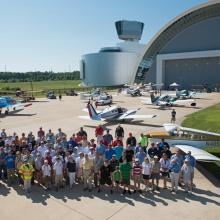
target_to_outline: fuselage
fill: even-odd
[[[209,148],[220,147],[220,137],[215,137],[210,135],[206,135],[202,134],[203,135],[193,134],[178,134],[170,135],[169,133],[163,132],[151,132],[147,134],[151,141],[154,142],[160,142],[162,138],[163,139],[171,146],[174,145],[187,145],[195,147],[200,149],[205,148]]]

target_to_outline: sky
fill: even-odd
[[[121,19],[128,20],[135,20],[144,22],[145,26],[140,43],[146,44],[164,25],[176,16],[192,7],[202,3],[207,2],[207,0],[0,0],[0,71],[19,71],[23,72],[32,71],[52,71],[57,72],[79,70],[79,62],[83,54],[97,52],[101,47],[112,46],[121,41],[117,38],[114,22]]]

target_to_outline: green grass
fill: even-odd
[[[202,130],[208,130],[206,131],[216,132],[220,133],[220,103],[216,105],[212,106],[205,109],[189,115],[184,121],[183,120],[182,126],[194,128]],[[204,162],[200,164],[207,170],[220,180],[220,162],[217,162],[209,163]],[[206,151],[220,158],[220,146],[219,148],[215,147],[217,148],[205,148]]]
[[[189,115],[184,121],[183,120],[182,126],[194,128],[209,131],[216,132],[220,133],[220,104],[219,104],[212,106],[205,109]]]
[[[47,81],[33,82],[33,90],[48,90],[55,89],[55,90],[59,89],[63,90],[61,89],[79,88],[80,90],[79,84],[82,82],[79,80],[61,80],[59,81]],[[0,90],[15,90],[16,88],[20,88],[23,90],[31,90],[31,86],[30,82],[17,82],[13,83],[0,83]]]

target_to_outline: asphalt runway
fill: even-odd
[[[20,187],[10,188],[4,184],[0,183],[0,219],[8,220],[17,219],[30,220],[82,219],[98,220],[109,219],[137,219],[161,219],[165,220],[173,218],[176,219],[203,219],[214,220],[219,219],[220,213],[220,193],[219,182],[214,179],[208,173],[209,180],[205,177],[203,172],[196,170],[195,175],[195,180],[196,188],[194,193],[190,198],[182,190],[176,195],[172,195],[169,191],[165,190],[158,193],[147,193],[143,195],[130,195],[122,196],[116,192],[112,195],[107,191],[102,191],[99,195],[95,190],[91,193],[87,192],[82,192],[81,186],[76,186],[71,190],[67,187],[57,192],[46,192],[40,187],[34,186],[31,194],[26,196]],[[77,97],[63,97],[63,101],[55,100],[39,99],[31,106],[22,111],[18,111],[5,117],[3,114],[0,118],[0,127],[6,129],[7,134],[18,133],[19,135],[23,132],[27,133],[31,130],[35,134],[41,125],[46,132],[50,127],[55,134],[60,127],[66,133],[70,135],[78,131],[82,125],[87,132],[90,138],[94,138],[94,128],[99,122],[79,119],[78,115],[88,115],[81,110],[86,107],[86,103],[80,100],[79,96]],[[126,136],[130,131],[137,137],[143,132],[163,129],[162,124],[170,121],[171,109],[160,110],[156,107],[142,104],[139,98],[128,97],[123,95],[113,97],[115,104],[132,109],[136,109],[142,107],[138,114],[156,114],[158,117],[147,120],[137,120],[125,123],[121,123],[125,130]],[[185,108],[179,107],[175,108],[177,113],[177,123],[179,123],[189,114],[214,104],[219,103],[220,97],[220,93],[213,93],[209,94],[202,94],[201,98],[197,100],[197,108]],[[110,123],[101,122],[113,135],[118,122],[117,121]]]

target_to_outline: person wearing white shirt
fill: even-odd
[[[46,189],[46,190],[50,189],[51,185],[51,169],[50,165],[49,165],[47,160],[44,160],[44,165],[42,167],[43,179]]]
[[[144,161],[142,164],[142,175],[144,180],[145,186],[145,190],[148,191],[149,191],[149,180],[151,175],[152,169],[152,165],[147,157],[146,158],[145,156]]]
[[[63,164],[61,159],[60,156],[57,156],[56,159],[56,161],[53,166],[53,169],[55,173],[55,186],[57,192],[60,186],[61,188],[63,185]]]

